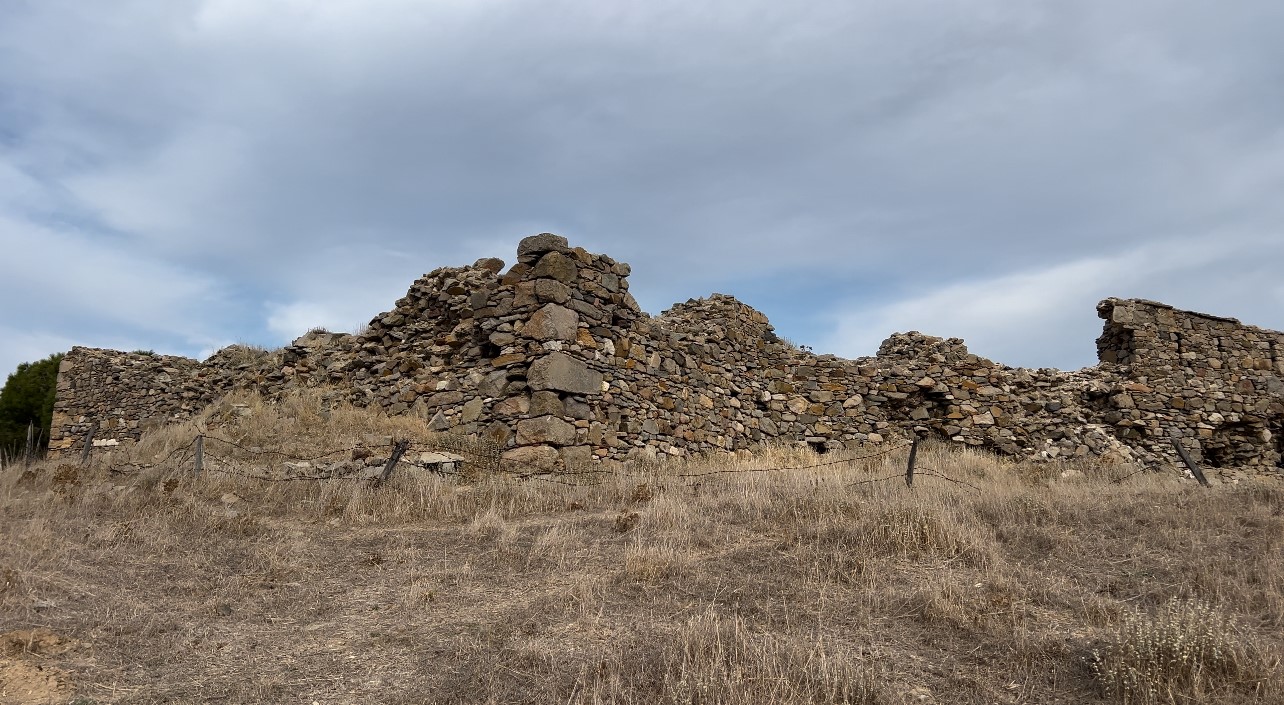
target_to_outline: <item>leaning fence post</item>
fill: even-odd
[[[1179,456],[1184,463],[1198,482],[1205,487],[1210,487],[1210,484],[1199,466],[1193,460],[1177,438],[1172,438],[1172,443]]]
[[[410,444],[408,440],[402,440],[395,443],[392,454],[379,478],[379,482],[386,482],[390,477],[395,467]]]
[[[920,440],[920,437],[916,435],[912,443],[909,456],[905,480],[907,487],[912,487],[916,457]]]
[[[200,476],[203,469],[203,444],[204,439],[203,435],[198,435],[195,440],[194,459],[194,476]]]
[[[31,463],[33,451],[34,422],[29,422],[26,441],[24,461],[24,465],[29,467]]]
[[[88,461],[93,445],[93,438],[99,425],[96,422],[91,425],[85,437],[84,444],[80,461],[81,466],[84,466]]]

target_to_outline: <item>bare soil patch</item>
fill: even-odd
[[[0,705],[40,705],[62,703],[69,699],[72,689],[65,676],[60,670],[49,665],[50,658],[63,653],[73,646],[69,640],[47,629],[23,629],[0,634]]]

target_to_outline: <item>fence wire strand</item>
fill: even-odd
[[[350,453],[361,448],[369,448],[363,444],[358,444],[351,447],[332,450],[315,456],[297,458],[283,451],[268,449],[258,449],[245,446],[231,440],[215,436],[204,436],[206,441],[213,441],[236,448],[257,457],[268,455],[289,458],[288,462],[312,462],[345,453]]]
[[[920,466],[916,469],[917,475],[931,477],[936,477],[967,488],[980,493],[982,490],[975,485],[965,481],[949,477],[940,471],[930,467]]]
[[[108,467],[109,473],[129,475],[156,467],[171,466],[174,471],[193,461],[198,437],[206,441],[201,453],[203,473],[230,475],[263,482],[315,481],[357,479],[390,460],[374,453],[393,450],[395,443],[386,446],[360,443],[311,455],[296,455],[282,450],[251,447],[224,437],[201,434],[182,445],[171,449],[164,457],[154,462],[128,462]],[[518,481],[533,481],[576,487],[602,486],[626,471],[613,468],[578,468],[562,471],[527,468],[505,468],[500,465],[498,448],[487,448],[485,442],[473,443],[444,438],[442,442],[426,441],[407,441],[407,449],[422,453],[440,453],[457,459],[441,462],[430,462],[403,456],[396,465],[406,465],[446,478],[464,478],[468,473],[459,466],[472,463],[480,470],[490,470],[496,475]],[[345,454],[353,456],[361,450],[373,452],[364,457],[378,461],[373,465],[307,475],[277,477],[247,471],[237,467],[236,463],[253,462],[269,455],[283,464],[308,463]],[[673,479],[685,480],[732,474],[801,471],[860,462],[884,456],[909,447],[910,443],[902,443],[867,454],[814,463],[763,468],[745,468],[674,474]],[[903,473],[886,477],[854,482],[850,486],[902,478]],[[214,451],[211,445],[239,451],[249,458]],[[364,479],[378,481],[377,476]]]
[[[373,474],[381,464],[386,466],[398,444],[405,444],[405,450],[423,454],[432,453],[444,455],[451,459],[438,462],[403,455],[391,468],[405,465],[445,478],[465,479],[484,476],[488,470],[494,476],[521,482],[532,481],[575,487],[603,486],[621,475],[638,474],[635,469],[582,467],[559,471],[527,467],[503,467],[500,448],[486,441],[444,436],[430,440],[393,439],[388,445],[361,443],[312,455],[297,456],[282,450],[249,447],[227,438],[201,434],[182,445],[170,449],[164,457],[154,462],[126,462],[106,468],[112,474],[129,475],[155,467],[172,466],[174,472],[194,460],[198,438],[212,443],[203,445],[201,454],[204,472],[231,475],[264,482],[314,481],[364,479],[380,485],[382,474]],[[668,476],[692,487],[703,486],[701,478],[757,473],[802,471],[863,462],[913,447],[914,443],[904,442],[866,454],[812,463],[760,468],[735,468],[673,474]],[[305,475],[276,477],[247,471],[235,466],[269,456],[280,459],[281,464],[310,463],[344,454],[363,464],[357,467],[331,467],[328,471]],[[904,472],[843,483],[847,488],[897,480],[907,480],[911,477],[930,477],[940,479],[978,493],[984,492],[977,485],[948,475],[937,468],[914,464],[912,455]],[[247,458],[212,451],[210,444],[237,450],[251,457]],[[1145,466],[1110,483],[1117,484],[1150,470]],[[362,456],[357,451],[369,451]]]
[[[676,475],[676,477],[685,478],[709,476],[713,475],[789,471],[805,470],[842,464],[858,462],[882,456],[903,448],[911,447],[910,443],[905,443],[862,456],[847,458],[804,465],[767,468],[733,469],[683,474]]]

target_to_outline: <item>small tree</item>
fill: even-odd
[[[20,364],[15,372],[9,375],[4,386],[0,391],[0,453],[13,456],[24,451],[27,438],[28,425],[35,425],[39,430],[39,450],[48,448],[58,369],[64,354],[59,353],[37,362]]]

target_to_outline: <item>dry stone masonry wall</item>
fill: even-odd
[[[1146,301],[1108,299],[1097,308],[1106,325],[1098,344],[1101,364],[1075,372],[1010,368],[969,353],[963,341],[904,332],[890,336],[875,356],[850,360],[802,351],[777,337],[765,315],[727,295],[689,300],[653,318],[642,312],[629,292],[629,265],[571,246],[559,235],[541,234],[521,241],[513,267],[489,258],[467,267],[437,269],[415,282],[404,298],[355,336],[314,331],[275,353],[231,347],[204,361],[75,347],[64,359],[60,373],[52,445],[54,453],[78,449],[89,426],[98,423],[100,443],[135,441],[148,426],[187,418],[232,389],[252,389],[272,398],[299,388],[319,388],[329,397],[398,414],[421,414],[435,430],[484,438],[499,445],[510,463],[550,470],[599,462],[746,450],[768,443],[805,443],[822,451],[928,434],[1014,456],[1105,459],[1164,466],[1176,463],[1171,438],[1178,438],[1198,459],[1230,476],[1245,473],[1279,474],[1284,416],[1284,334]]]
[[[1235,319],[1176,310],[1164,304],[1149,301],[1109,299],[1098,304],[1098,314],[1107,322],[1097,345],[1103,366],[1113,363],[1128,382],[1113,389],[1099,404],[1105,409],[1103,418],[1120,430],[1117,435],[1130,443],[1171,435],[1191,439],[1190,446],[1199,448],[1205,462],[1215,467],[1280,467],[1284,438],[1284,333],[1244,325]]]

